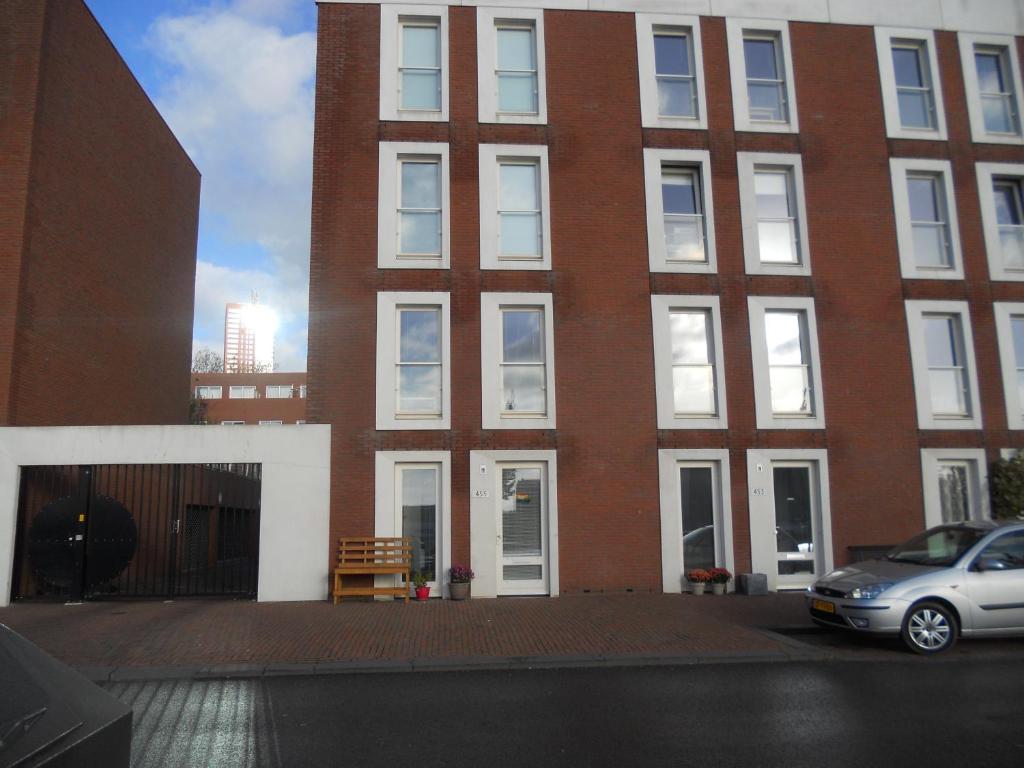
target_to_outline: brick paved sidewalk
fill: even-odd
[[[349,602],[337,607],[326,603],[264,603],[196,600],[170,602],[98,602],[79,605],[21,604],[0,610],[0,620],[66,663],[87,671],[95,679],[208,674],[256,674],[367,669],[560,664],[734,656],[785,658],[793,654],[793,646],[757,627],[809,625],[800,596],[577,595],[548,598],[483,599],[458,602],[433,600],[425,604]]]

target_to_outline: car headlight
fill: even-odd
[[[845,595],[846,598],[863,599],[874,599],[887,589],[893,586],[893,582],[884,582],[856,588],[852,590]]]

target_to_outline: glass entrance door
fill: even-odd
[[[777,585],[780,589],[803,588],[812,584],[818,570],[817,561],[818,516],[815,489],[814,465],[809,462],[776,462],[772,464],[774,495],[774,528],[776,541]]]
[[[396,464],[398,495],[396,501],[396,529],[404,536],[412,537],[413,556],[412,571],[420,571],[427,574],[432,596],[440,596],[438,572],[440,488],[440,464]]]
[[[683,540],[683,577],[689,571],[695,569],[709,570],[719,564],[716,530],[715,498],[717,483],[714,463],[687,463],[679,465],[680,498]]]
[[[498,556],[499,570],[498,595],[513,595],[548,594],[546,466],[542,463],[524,464],[499,464],[498,480],[499,486]]]

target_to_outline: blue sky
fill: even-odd
[[[253,289],[280,317],[276,354],[279,370],[305,370],[306,358],[309,233],[316,11],[315,0],[85,0],[119,51],[203,175],[197,269],[194,346],[222,350],[224,303],[248,300]]]

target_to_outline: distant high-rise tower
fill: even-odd
[[[276,318],[273,311],[269,307],[258,304],[259,298],[257,293],[253,291],[252,302],[248,304],[230,303],[226,304],[224,344],[224,369],[226,373],[243,373],[265,371],[272,371],[274,367],[274,333],[276,326]]]

